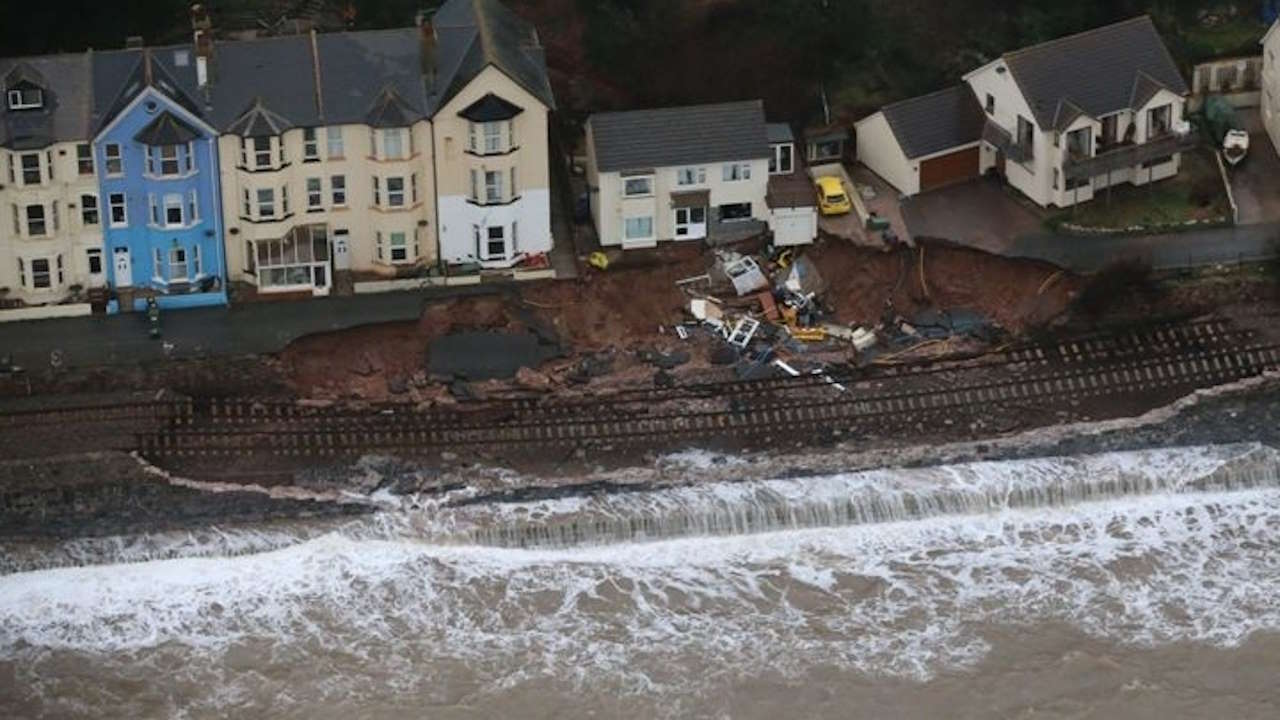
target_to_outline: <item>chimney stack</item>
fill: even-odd
[[[196,60],[197,86],[203,90],[208,83],[208,65],[213,53],[212,28],[212,22],[204,5],[199,2],[190,6],[190,16]]]

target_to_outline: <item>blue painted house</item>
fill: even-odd
[[[190,46],[170,48],[148,48],[96,54],[94,66],[94,113],[98,128],[93,145],[99,179],[107,279],[114,296],[112,309],[144,309],[148,297],[155,297],[162,309],[227,304],[226,267],[223,243],[216,130],[204,119]]]

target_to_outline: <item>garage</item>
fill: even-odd
[[[808,175],[797,167],[792,173],[771,175],[769,179],[766,200],[770,211],[768,225],[773,234],[773,244],[780,247],[808,244],[816,238],[818,218],[815,193]]]
[[[920,166],[920,191],[925,191],[957,182],[979,177],[980,153],[979,147],[975,146],[921,161]]]
[[[968,85],[958,85],[934,93],[889,104],[856,124],[858,159],[901,193],[907,196],[973,178],[980,174],[980,141],[986,116]]]

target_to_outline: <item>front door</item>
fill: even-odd
[[[676,240],[702,239],[706,237],[706,208],[700,207],[691,207],[687,208],[677,208],[675,212],[675,224],[674,235]]]
[[[118,287],[132,287],[131,262],[128,248],[122,247],[118,247],[113,249],[115,284]]]
[[[347,230],[343,229],[335,229],[333,232],[333,253],[334,269],[338,271],[349,270],[351,265],[349,242],[349,234]]]

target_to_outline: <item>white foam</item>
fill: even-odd
[[[1101,636],[1132,643],[1195,641],[1232,646],[1259,628],[1280,629],[1280,489],[1199,492],[1193,482],[1242,450],[1201,449],[1103,456],[1056,465],[1051,461],[960,467],[930,474],[957,484],[984,483],[993,468],[1014,481],[1047,472],[1110,473],[1117,468],[1186,475],[1181,490],[1051,507],[1004,509],[977,515],[941,515],[909,521],[719,537],[528,551],[471,546],[442,546],[411,539],[379,540],[334,533],[271,552],[230,558],[188,559],[19,573],[0,578],[0,658],[19,658],[37,648],[143,655],[175,643],[217,653],[245,638],[263,638],[285,646],[331,648],[354,663],[409,683],[427,662],[452,659],[474,669],[480,681],[510,685],[528,677],[576,678],[583,684],[693,692],[699,688],[701,667],[736,673],[767,666],[797,677],[822,664],[916,678],[973,662],[987,650],[977,628],[989,623],[1066,622]]]

